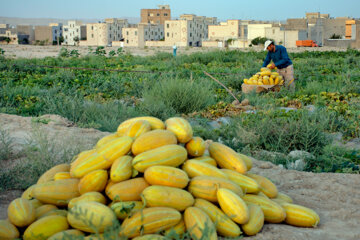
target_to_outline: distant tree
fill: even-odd
[[[331,39],[341,39],[341,35],[338,35],[334,33],[330,38]]]
[[[4,39],[7,43],[8,45],[11,41],[11,39],[9,37],[7,37]]]
[[[79,45],[80,40],[78,36],[75,36],[73,39],[74,42],[76,42],[76,45]]]

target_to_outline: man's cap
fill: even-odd
[[[264,44],[264,51],[266,51],[268,46],[274,42],[270,40],[267,40]]]

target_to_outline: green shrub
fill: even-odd
[[[214,102],[214,97],[211,90],[208,86],[206,82],[201,83],[197,81],[190,81],[185,79],[172,78],[161,80],[153,85],[153,87],[144,90],[142,94],[143,100],[139,108],[146,113],[155,116],[162,118],[166,118],[172,115],[179,114],[186,114],[201,110],[208,106]]]

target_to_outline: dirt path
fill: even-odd
[[[360,175],[350,174],[322,173],[318,174],[291,170],[285,170],[268,162],[260,161],[254,161],[254,166],[252,172],[268,177],[275,183],[280,191],[285,193],[292,197],[295,203],[311,208],[317,212],[322,220],[317,228],[304,228],[294,227],[283,224],[266,224],[259,235],[245,239],[270,240],[274,239],[279,240],[283,239],[286,240],[300,239],[298,240],[316,239],[320,240],[327,239],[360,239]],[[60,136],[69,136],[77,134],[80,132],[84,133],[84,138],[89,139],[91,135],[94,141],[105,134],[92,129],[82,129],[72,126],[62,126],[56,125],[50,126],[48,123],[43,129],[48,132]],[[0,114],[0,126],[5,127],[12,134],[29,131],[31,122],[28,118],[3,114]],[[15,190],[0,193],[0,220],[6,217],[7,206],[10,201],[21,195],[21,191]],[[7,121],[3,121],[6,117]]]

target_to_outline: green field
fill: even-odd
[[[295,68],[296,90],[293,94],[287,90],[260,94],[242,94],[241,89],[242,80],[259,71],[266,52],[218,51],[178,56],[174,58],[171,54],[161,53],[147,57],[139,57],[128,54],[116,54],[112,57],[105,57],[99,52],[83,57],[64,57],[37,59],[11,59],[0,56],[0,112],[35,117],[45,114],[58,114],[74,122],[81,127],[93,127],[103,131],[114,132],[121,121],[136,116],[151,115],[165,120],[172,116],[184,116],[193,124],[195,134],[205,139],[220,140],[237,151],[279,164],[286,165],[291,160],[286,157],[288,153],[294,150],[304,150],[316,156],[307,160],[304,170],[319,172],[348,172],[355,173],[359,171],[360,153],[354,150],[333,146],[332,133],[341,133],[344,141],[360,137],[360,51],[350,50],[343,52],[315,52],[289,53]],[[233,98],[217,83],[205,75],[204,71],[209,72],[232,90],[240,100],[247,98],[254,109],[253,113],[230,111]],[[229,124],[222,124],[220,128],[212,128],[209,122],[224,116],[229,117]],[[279,153],[276,158],[265,155],[263,150]],[[295,107],[297,109],[288,111],[282,107]]]

